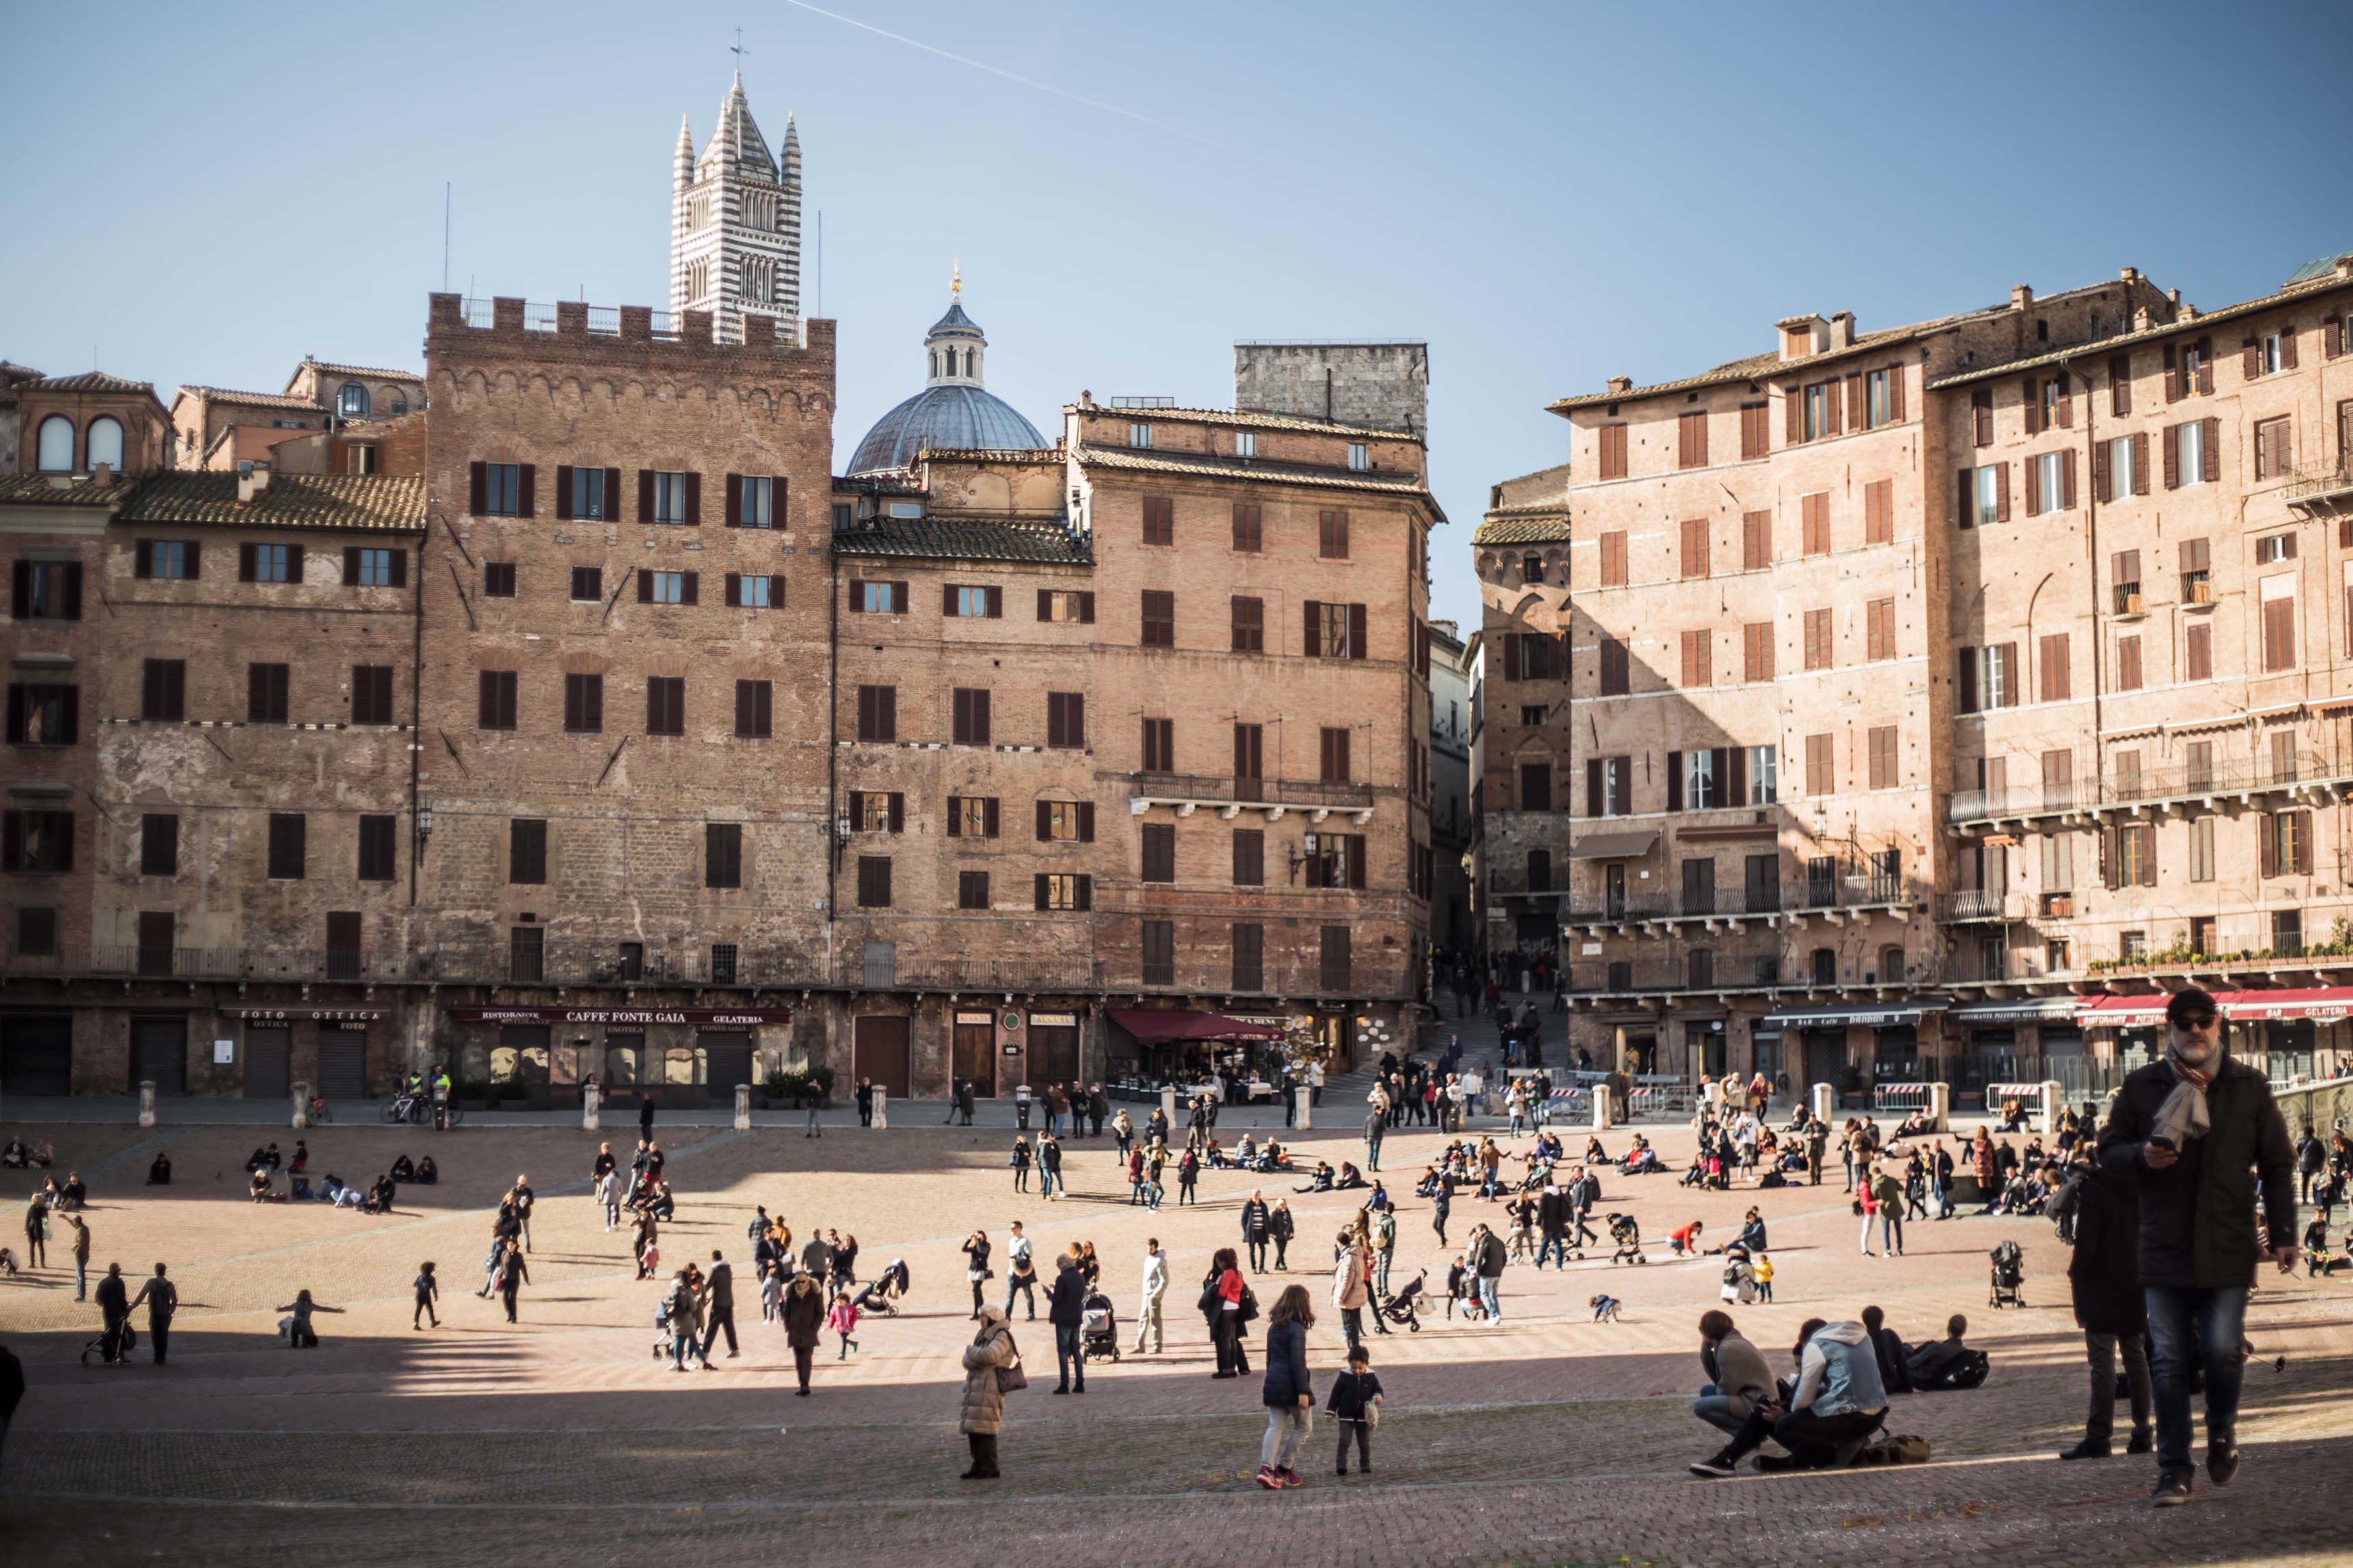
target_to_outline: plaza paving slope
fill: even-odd
[[[2252,1314],[2245,1468],[2238,1483],[2162,1516],[2147,1509],[2146,1460],[2061,1466],[2049,1456],[2079,1431],[2084,1381],[2058,1245],[2045,1223],[1973,1218],[1912,1226],[1905,1258],[1862,1258],[1839,1186],[1696,1194],[1662,1177],[1605,1176],[1603,1209],[1634,1213],[1651,1239],[1648,1266],[1610,1266],[1606,1246],[1567,1271],[1508,1270],[1501,1328],[1445,1320],[1373,1342],[1390,1399],[1369,1478],[1331,1476],[1331,1426],[1320,1423],[1302,1464],[1309,1488],[1272,1496],[1250,1484],[1261,1425],[1258,1379],[1218,1383],[1193,1300],[1211,1248],[1233,1242],[1242,1199],[1289,1183],[1211,1172],[1196,1207],[1133,1208],[1104,1140],[1072,1142],[1066,1203],[1011,1193],[1001,1130],[665,1131],[681,1218],[664,1231],[665,1268],[718,1247],[742,1266],[752,1205],[860,1238],[863,1275],[903,1257],[915,1282],[907,1311],[864,1323],[850,1360],[822,1351],[813,1398],[793,1398],[789,1353],[739,1276],[742,1358],[682,1374],[651,1354],[657,1284],[638,1282],[584,1182],[598,1137],[575,1129],[313,1130],[311,1170],[366,1182],[401,1151],[435,1153],[445,1176],[385,1216],[243,1201],[241,1166],[254,1130],[28,1127],[93,1176],[95,1254],[138,1276],[167,1259],[185,1301],[167,1368],[82,1369],[75,1358],[97,1320],[57,1267],[0,1281],[0,1339],[25,1359],[30,1386],[0,1464],[0,1531],[11,1564],[306,1560],[328,1563],[761,1562],[815,1552],[839,1563],[2343,1563],[2353,1551],[2338,1498],[2353,1479],[2353,1342],[2344,1315],[2348,1282],[2266,1278]],[[1778,1364],[1805,1316],[1850,1317],[1874,1300],[1909,1340],[1964,1310],[1996,1370],[1981,1391],[1898,1399],[1891,1426],[1931,1439],[1930,1466],[1705,1484],[1681,1468],[1715,1444],[1684,1408],[1699,1375],[1693,1323],[1716,1296],[1718,1262],[1666,1260],[1663,1232],[1694,1216],[1725,1238],[1753,1201],[1772,1226],[1778,1301],[1736,1313]],[[958,1482],[957,1354],[970,1334],[960,1240],[985,1226],[1002,1277],[1006,1222],[1026,1222],[1045,1258],[1075,1239],[1094,1241],[1124,1324],[1145,1235],[1172,1254],[1166,1352],[1092,1368],[1085,1397],[1052,1397],[1051,1333],[1016,1316],[1033,1385],[1010,1400],[1000,1483]],[[542,1193],[520,1325],[473,1295],[496,1195],[521,1171]],[[1319,1396],[1338,1369],[1340,1335],[1327,1301],[1331,1234],[1353,1209],[1352,1194],[1290,1194],[1300,1223],[1291,1258],[1323,1314],[1310,1344]],[[1398,1279],[1445,1262],[1410,1181],[1438,1140],[1406,1130],[1385,1151],[1401,1213]],[[2005,1236],[2027,1247],[2027,1310],[1989,1310],[1986,1251]],[[302,1287],[345,1313],[320,1318],[323,1347],[297,1354],[276,1342],[277,1309]],[[408,1280],[429,1257],[445,1278],[441,1331],[409,1331]],[[1302,1154],[1356,1157],[1353,1109],[1327,1096],[1327,1130],[1301,1136]],[[160,1135],[176,1163],[171,1189],[137,1184]],[[1626,1302],[1621,1322],[1593,1324],[1587,1300],[1605,1288]],[[1458,1197],[1452,1238],[1501,1207]],[[1650,1133],[1679,1167],[1689,1132]],[[0,1201],[22,1209],[24,1173],[4,1173]]]

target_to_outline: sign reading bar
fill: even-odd
[[[453,1021],[505,1024],[571,1024],[638,1026],[651,1025],[681,1025],[738,1026],[789,1024],[793,1015],[786,1009],[621,1009],[456,1005],[446,1010]]]

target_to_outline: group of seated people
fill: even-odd
[[[1755,1467],[1767,1471],[1821,1468],[1852,1460],[1886,1418],[1891,1394],[1974,1386],[1983,1377],[1984,1356],[1965,1345],[1966,1318],[1956,1313],[1947,1322],[1947,1338],[1906,1351],[1876,1306],[1865,1309],[1861,1321],[1806,1321],[1792,1352],[1796,1378],[1776,1379],[1758,1348],[1739,1334],[1729,1313],[1713,1309],[1700,1318],[1701,1358],[1706,1380],[1692,1407],[1693,1415],[1726,1434],[1729,1440],[1715,1454],[1688,1467],[1694,1474],[1710,1478],[1731,1477],[1741,1460],[1771,1438],[1786,1452],[1758,1455]]]
[[[438,1183],[438,1167],[429,1153],[414,1165],[404,1152],[396,1158],[388,1173],[389,1179],[396,1184],[432,1184]]]
[[[52,1145],[45,1139],[28,1146],[21,1137],[11,1136],[4,1151],[0,1149],[0,1169],[47,1168],[55,1162]]]
[[[1316,1193],[1350,1190],[1364,1187],[1367,1184],[1360,1172],[1351,1162],[1343,1161],[1336,1177],[1329,1162],[1319,1161],[1307,1183],[1293,1188],[1296,1193]]]
[[[248,1191],[254,1203],[322,1201],[339,1208],[352,1208],[369,1215],[392,1213],[396,1194],[395,1179],[388,1172],[380,1175],[375,1183],[364,1188],[347,1184],[337,1173],[326,1173],[314,1192],[307,1175],[290,1173],[286,1192],[277,1192],[267,1168],[257,1168],[252,1174]]]
[[[281,1156],[278,1144],[273,1142],[254,1151],[245,1164],[245,1169],[251,1173],[275,1173],[283,1169],[293,1175],[306,1173],[309,1157],[305,1142],[298,1139],[291,1158]]]
[[[1264,1173],[1287,1172],[1293,1169],[1292,1155],[1271,1137],[1261,1148],[1256,1142],[1251,1133],[1246,1131],[1229,1156],[1213,1138],[1206,1145],[1205,1163],[1213,1168],[1246,1170]]]

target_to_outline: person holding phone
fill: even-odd
[[[2218,1005],[2210,994],[2194,989],[2176,993],[2168,1003],[2165,1055],[2126,1077],[2099,1142],[2102,1167],[2138,1187],[2138,1261],[2149,1327],[2159,1474],[2153,1502],[2166,1508],[2191,1500],[2189,1384],[2193,1363],[2202,1366],[2207,1415],[2207,1471],[2213,1485],[2227,1485],[2240,1467],[2235,1426],[2241,1387],[2243,1311],[2258,1262],[2266,1252],[2283,1272],[2291,1271],[2297,1257],[2295,1160],[2285,1125],[2263,1073],[2232,1058],[2225,1047]],[[2253,1218],[2259,1184],[2265,1236],[2259,1238]]]

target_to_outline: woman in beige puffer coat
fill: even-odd
[[[1005,1394],[999,1385],[998,1370],[1018,1364],[1019,1355],[1003,1309],[993,1302],[983,1306],[981,1325],[973,1342],[962,1352],[965,1376],[963,1391],[960,1429],[967,1437],[972,1462],[960,1479],[997,1479],[997,1436],[1001,1423]]]

